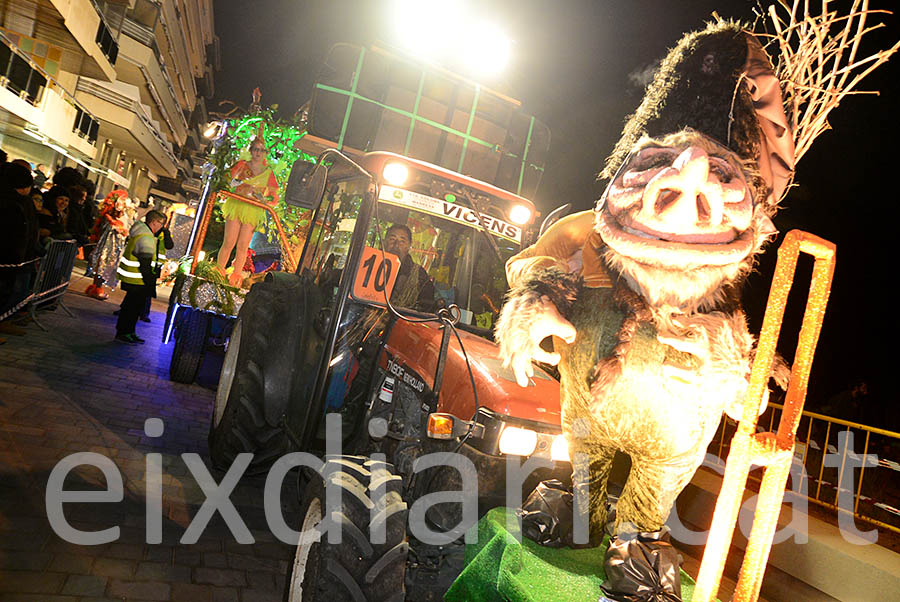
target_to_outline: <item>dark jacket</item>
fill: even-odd
[[[401,264],[391,297],[392,304],[413,309],[424,312],[433,312],[435,308],[435,290],[433,281],[425,270],[413,261],[408,253],[401,261]]]
[[[91,228],[93,226],[94,220],[91,209],[91,205],[89,200],[85,200],[83,204],[79,205],[71,201],[68,209],[67,230],[80,244],[85,244],[88,240]]]

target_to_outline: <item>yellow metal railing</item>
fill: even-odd
[[[896,483],[900,465],[900,457],[894,458],[887,455],[900,449],[900,433],[803,410],[801,417],[794,454],[804,466],[804,476],[810,480],[805,484],[808,500],[818,505],[840,512],[851,514],[860,520],[900,534],[900,487],[890,488],[880,487],[883,481]],[[847,455],[861,453],[864,459],[871,453],[878,457],[878,464],[873,464],[865,461],[861,463],[855,489],[852,509],[839,506],[836,502],[839,492],[846,485],[842,482]],[[722,422],[717,434],[707,450],[724,462],[730,448],[730,441],[736,429],[736,424],[726,417]],[[760,417],[758,431],[766,423],[770,432],[780,418],[784,406],[776,403],[769,403],[765,413]],[[845,432],[853,435],[844,449],[829,448],[839,432]],[[826,467],[824,459],[827,453],[841,453],[841,466]],[[826,470],[837,473],[834,486],[827,478]],[[873,468],[880,468],[884,479],[872,477]],[[757,473],[751,473],[749,480],[759,484],[760,478]],[[860,508],[860,500],[873,502]],[[861,438],[863,442],[861,450],[856,448]],[[867,474],[871,479],[864,485]],[[795,492],[802,489],[794,485]],[[876,511],[881,516],[872,516]],[[875,503],[883,504],[880,508]]]

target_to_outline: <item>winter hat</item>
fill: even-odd
[[[0,171],[0,182],[4,189],[12,189],[16,190],[26,188],[31,188],[33,184],[33,177],[30,169],[18,164],[12,163],[6,163],[2,165],[2,171]]]

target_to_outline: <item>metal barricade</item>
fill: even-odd
[[[48,330],[37,319],[36,312],[39,306],[55,300],[57,305],[63,309],[70,317],[74,317],[60,299],[69,286],[78,248],[76,241],[52,240],[49,245],[46,255],[40,259],[32,293],[28,302],[28,310],[33,321],[43,330]]]
[[[804,410],[800,420],[794,453],[795,458],[803,465],[806,482],[792,487],[796,491],[804,491],[809,501],[839,513],[851,514],[857,519],[884,529],[900,534],[900,480],[896,477],[900,469],[900,433]],[[722,466],[729,452],[731,439],[736,429],[736,423],[724,417],[717,434],[708,448],[709,453],[718,457]],[[780,419],[783,408],[781,404],[769,402],[766,412],[760,417],[757,430],[771,429]],[[849,474],[846,467],[848,458],[854,461],[852,483],[844,482]],[[760,479],[758,474],[750,473],[750,483],[758,483]],[[825,461],[828,455],[833,458],[830,463]],[[842,499],[850,503],[839,503]]]

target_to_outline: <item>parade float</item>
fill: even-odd
[[[164,329],[164,343],[174,341],[169,376],[175,382],[193,382],[199,369],[206,349],[212,344],[224,346],[248,289],[270,272],[295,270],[309,224],[308,211],[284,203],[284,192],[292,169],[296,163],[313,165],[314,156],[301,149],[299,142],[307,131],[302,111],[287,119],[277,118],[277,106],[265,107],[260,106],[260,92],[256,88],[249,110],[234,108],[232,114],[210,123],[205,134],[210,142],[201,198],[192,218],[185,216],[175,224],[175,239],[184,239],[186,254],[172,278],[174,282]]]

